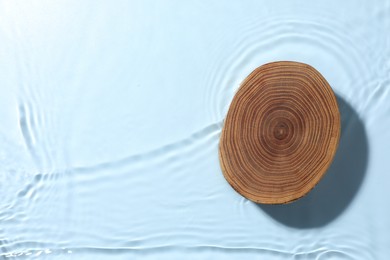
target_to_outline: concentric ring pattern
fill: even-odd
[[[245,197],[257,203],[276,204],[291,202],[305,195],[317,184],[330,165],[338,145],[340,133],[340,117],[336,98],[331,88],[323,76],[316,70],[307,64],[288,61],[282,61],[265,64],[253,71],[244,81],[233,99],[226,117],[220,141],[219,150],[220,163],[225,178],[236,191]]]

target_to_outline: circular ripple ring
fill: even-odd
[[[228,111],[220,139],[219,152],[220,163],[225,178],[235,190],[243,196],[257,203],[274,204],[288,203],[300,198],[309,192],[320,180],[330,165],[336,152],[340,134],[340,116],[336,98],[331,88],[323,76],[311,66],[302,63],[286,61],[267,63],[253,71],[244,81],[235,95]]]

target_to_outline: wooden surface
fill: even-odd
[[[340,133],[340,117],[336,98],[330,86],[321,74],[309,65],[295,62],[281,61],[266,64],[256,69],[245,79],[234,97],[227,114],[220,139],[219,152],[220,163],[225,178],[235,190],[243,196],[257,203],[276,204],[291,202],[307,194],[319,181],[330,165],[338,145]]]

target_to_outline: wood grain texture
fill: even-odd
[[[323,76],[311,66],[302,63],[286,61],[267,63],[253,71],[243,82],[233,99],[225,119],[219,146],[219,155],[221,167],[225,178],[236,191],[245,197],[257,203],[274,204],[288,203],[300,198],[309,192],[320,180],[330,165],[337,149],[340,133],[340,117],[336,98],[331,88]]]

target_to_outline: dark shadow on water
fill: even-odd
[[[333,162],[325,175],[315,188],[304,197],[290,204],[278,205],[270,205],[258,204],[259,207],[274,219],[288,226],[298,228],[312,228],[324,226],[329,223],[341,214],[351,202],[361,186],[366,171],[368,160],[368,142],[364,125],[360,118],[350,105],[341,97],[337,96],[338,103],[341,116],[341,135],[339,145]]]

